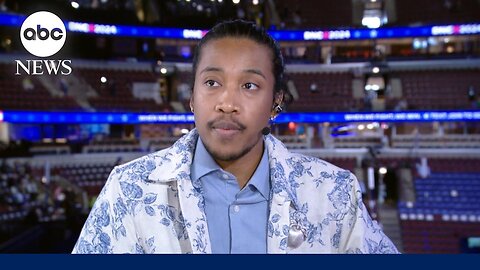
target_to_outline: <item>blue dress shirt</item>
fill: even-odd
[[[222,254],[235,253],[266,253],[268,209],[268,200],[270,196],[270,179],[267,149],[264,149],[261,160],[254,173],[244,188],[240,190],[238,183],[234,175],[222,169],[214,160],[205,148],[200,138],[197,142],[191,170],[191,181],[200,181],[203,192],[208,229],[211,242],[212,253]]]

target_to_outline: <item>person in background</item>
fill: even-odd
[[[475,109],[478,108],[477,105],[476,91],[474,86],[472,85],[470,85],[468,89],[468,99],[471,104],[471,109]]]
[[[35,87],[33,83],[30,78],[26,77],[22,80],[22,88],[26,91],[30,91],[34,90]]]
[[[197,45],[193,62],[194,83],[190,106],[195,118],[196,127],[168,148],[145,156],[114,168],[92,209],[72,253],[318,253],[398,253],[396,248],[377,223],[371,219],[363,202],[358,181],[353,174],[318,158],[292,153],[270,133],[269,123],[282,111],[290,99],[283,82],[284,62],[278,45],[266,31],[252,23],[238,20],[218,24],[209,31]]]

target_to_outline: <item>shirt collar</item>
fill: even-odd
[[[199,136],[197,141],[192,164],[191,169],[191,177],[192,181],[197,182],[204,176],[214,171],[221,170],[221,168],[215,161],[208,152],[205,147]],[[251,185],[257,189],[265,199],[269,199],[271,183],[270,185],[269,161],[268,158],[268,151],[265,146],[262,157],[255,171],[247,185]]]
[[[270,175],[268,155],[267,149],[265,146],[264,149],[262,157],[255,171],[247,185],[251,185],[255,187],[261,194],[264,198],[268,200],[269,199],[270,191]]]
[[[222,169],[219,166],[211,156],[206,149],[199,136],[198,138],[194,154],[194,156],[191,168],[191,179],[195,182],[199,180],[199,179],[213,171],[220,170]]]

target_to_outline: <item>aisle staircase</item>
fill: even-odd
[[[398,210],[393,206],[386,204],[384,204],[379,207],[379,215],[381,224],[383,228],[384,233],[391,239],[399,251],[403,253],[403,248],[401,235],[401,231],[398,213]]]

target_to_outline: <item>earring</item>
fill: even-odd
[[[278,103],[274,108],[273,110],[276,114],[280,113],[283,109]]]
[[[271,121],[273,122],[278,115],[283,109],[278,103],[272,110],[270,120]]]

